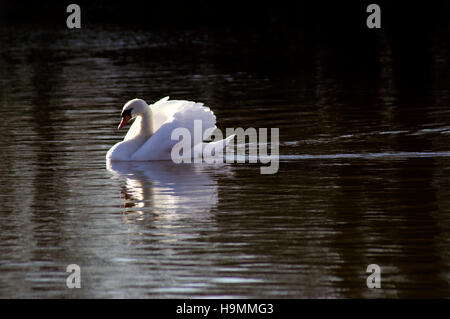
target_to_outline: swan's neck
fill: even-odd
[[[118,143],[108,151],[107,158],[113,160],[129,160],[133,153],[137,151],[153,134],[153,117],[152,112],[150,108],[149,108],[138,116],[125,137],[123,141]]]
[[[146,140],[152,136],[154,132],[153,131],[153,116],[152,112],[150,108],[149,107],[146,111],[141,114],[139,119],[136,120],[140,120],[140,124],[139,131],[137,135],[138,137]]]

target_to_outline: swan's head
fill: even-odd
[[[122,119],[118,127],[118,129],[120,129],[132,119],[133,119],[138,116],[143,114],[148,110],[148,106],[146,102],[144,100],[140,99],[135,99],[128,101],[124,106],[121,115]]]

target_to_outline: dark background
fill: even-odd
[[[92,268],[83,270],[92,275],[80,297],[122,297],[124,291],[140,296],[178,297],[187,274],[194,285],[213,280],[213,284],[190,297],[234,295],[254,297],[380,297],[387,298],[448,297],[450,230],[449,76],[450,2],[351,1],[240,2],[234,1],[29,1],[0,1],[0,104],[3,120],[0,124],[3,146],[0,159],[0,195],[4,196],[0,226],[0,296],[37,297],[73,297],[64,287],[65,265],[79,260]],[[169,234],[189,238],[175,245],[153,231],[152,225],[177,226],[170,221],[157,221],[158,195],[167,193],[137,173],[130,174],[140,181],[146,207],[142,220],[123,211],[143,201],[130,199],[125,181],[118,183],[105,168],[105,154],[124,134],[116,129],[123,103],[138,96],[150,103],[166,95],[174,99],[192,99],[213,107],[219,127],[280,127],[280,172],[272,176],[261,176],[256,166],[236,165],[229,167],[232,175],[206,175],[208,182],[185,186],[189,188],[217,186],[217,199],[207,217],[179,219],[180,227],[167,227]],[[378,293],[367,289],[365,267],[374,262],[383,267],[383,290]],[[81,6],[81,30],[68,30],[66,6],[73,2]],[[381,29],[366,28],[366,7],[373,2],[381,6]],[[129,221],[137,226],[132,238],[139,244],[133,247],[120,244]],[[238,284],[221,283],[231,272],[210,273],[211,269],[231,267]],[[114,257],[136,260],[130,264],[113,262]],[[136,275],[144,269],[148,275],[143,279]],[[241,255],[249,257],[242,269]],[[159,173],[184,171],[155,169]],[[238,281],[255,277],[261,281]],[[175,205],[185,215],[191,212]],[[228,243],[241,244],[230,250]],[[170,248],[175,259],[165,253]],[[146,234],[140,246],[140,233]]]
[[[450,1],[418,1],[412,2],[394,1],[292,1],[267,3],[252,1],[126,1],[89,1],[79,0],[74,2],[81,6],[81,19],[82,29],[98,26],[125,26],[140,29],[171,29],[190,28],[203,29],[219,28],[226,31],[226,37],[243,39],[240,43],[240,48],[230,48],[230,50],[258,50],[256,68],[263,67],[267,69],[284,67],[271,65],[271,61],[281,58],[289,59],[290,68],[293,60],[303,55],[313,54],[317,48],[325,48],[331,57],[337,58],[332,68],[346,68],[342,75],[352,77],[355,72],[360,73],[361,68],[370,68],[370,65],[362,65],[357,61],[367,61],[368,55],[378,56],[380,33],[389,40],[387,44],[392,53],[394,64],[394,74],[411,73],[408,77],[401,76],[401,80],[396,82],[397,87],[426,87],[430,81],[430,63],[434,58],[429,49],[432,41],[438,40],[444,51],[449,46],[449,23]],[[35,26],[59,29],[67,20],[66,6],[75,1],[44,1],[34,2],[5,0],[0,3],[0,24],[5,25]],[[366,25],[366,8],[371,3],[377,3],[381,8],[381,29],[368,29]],[[448,82],[448,75],[442,81]]]

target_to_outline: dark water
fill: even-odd
[[[189,297],[250,298],[449,297],[450,257],[450,108],[448,43],[447,36],[435,37],[404,56],[386,35],[372,38],[374,45],[348,48],[324,43],[294,44],[303,38],[280,39],[278,34],[262,39],[255,32],[238,33],[227,30],[128,29],[109,26],[75,30],[17,27],[0,30],[0,97],[2,146],[0,156],[0,297],[53,298],[168,298]],[[179,99],[199,100],[214,109],[219,127],[278,127],[280,132],[280,168],[276,175],[260,175],[260,164],[231,164],[215,166],[203,164],[174,165],[170,162],[126,163],[106,167],[105,154],[125,134],[116,130],[123,103],[138,96],[150,103],[166,95]],[[77,264],[81,267],[81,289],[66,288],[66,265]],[[368,264],[380,265],[382,289],[368,289],[366,283]]]

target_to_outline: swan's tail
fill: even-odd
[[[226,138],[218,141],[206,143],[202,143],[202,147],[204,150],[205,146],[207,146],[219,150],[219,149],[222,150],[233,140],[236,135],[234,133]]]
[[[234,134],[233,134],[222,140],[206,143],[202,143],[202,145],[201,149],[197,147],[193,147],[193,153],[194,157],[201,157],[206,158],[204,157],[218,156],[222,154],[223,154],[225,147],[234,139],[236,135]]]

